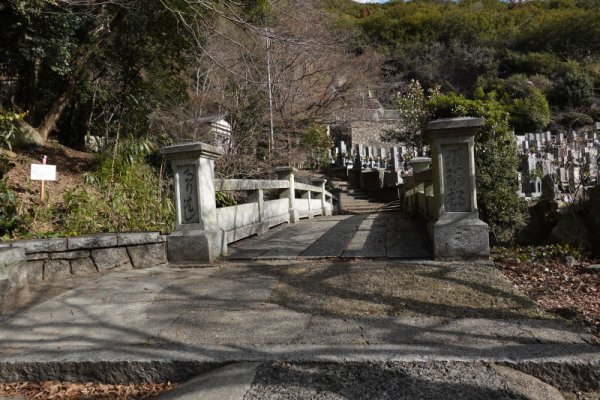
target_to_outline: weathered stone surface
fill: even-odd
[[[570,268],[574,267],[577,263],[577,261],[573,256],[569,255],[565,256],[563,261],[566,266]]]
[[[69,262],[66,260],[53,260],[45,263],[44,268],[44,273],[43,278],[45,281],[62,279],[70,276],[71,275]]]
[[[117,240],[118,245],[121,246],[138,245],[142,244],[157,243],[159,236],[159,232],[138,232],[136,233],[122,233],[118,235]]]
[[[28,299],[29,289],[26,282],[16,281],[9,279],[0,279],[0,300],[0,314],[2,314],[9,310],[22,304]]]
[[[49,253],[45,252],[41,252],[43,253],[32,253],[26,254],[26,257],[27,261],[34,261],[41,260],[45,260],[49,258]]]
[[[70,261],[71,266],[71,270],[74,275],[88,275],[96,273],[97,271],[96,267],[93,262],[91,258],[87,257],[88,258],[74,259]]]
[[[153,244],[150,244],[134,246],[128,246],[127,250],[134,268],[139,269],[153,267],[167,262],[166,249],[166,245],[163,243],[157,243]]]
[[[498,365],[493,366],[493,368],[497,373],[511,383],[510,388],[515,394],[519,395],[528,400],[565,400],[561,393],[557,389],[533,376],[514,369]]]
[[[57,238],[53,239],[36,239],[32,240],[16,241],[12,242],[12,247],[24,248],[27,253],[51,252],[58,251],[63,251],[67,250],[67,239],[63,238]]]
[[[66,260],[79,259],[86,258],[90,256],[90,251],[86,250],[78,250],[76,251],[58,252],[50,254],[50,258],[54,260],[55,259],[62,259]]]
[[[25,263],[25,255],[23,249],[13,248],[8,249],[0,249],[0,279],[4,288],[0,288],[0,311],[2,311],[3,305],[7,307],[17,304],[26,293],[28,288],[26,271],[22,268]]]
[[[444,133],[450,134],[453,133],[452,130],[458,130],[461,134],[463,130],[466,131],[475,129],[476,130],[484,125],[485,121],[483,118],[461,117],[457,117],[455,118],[451,118],[439,119],[432,121],[427,124],[427,131],[441,131]]]
[[[470,201],[471,195],[471,189],[469,186],[470,180],[469,159],[469,146],[465,143],[463,144],[441,146],[443,150],[444,186],[446,189],[444,195],[444,204],[446,212],[471,212],[471,207]]]
[[[46,252],[48,249],[48,239],[35,239],[37,240],[32,240],[16,241],[12,243],[12,247],[24,248],[27,253],[42,252]]]
[[[594,264],[588,266],[584,269],[586,273],[595,274],[599,274],[600,272],[600,264]]]
[[[35,261],[28,261],[23,267],[26,271],[28,283],[33,284],[38,283],[43,281],[44,271],[44,261],[40,260]]]
[[[112,247],[117,246],[117,234],[100,234],[96,235],[90,235],[68,238],[67,240],[68,248],[69,250],[86,249],[90,249],[108,247]]]
[[[474,258],[489,258],[489,227],[483,221],[467,219],[454,221],[444,220],[437,221],[433,226],[433,237],[434,257],[445,259]]]
[[[230,400],[243,399],[245,394],[250,388],[254,378],[256,370],[260,363],[252,362],[242,362],[223,367],[199,376],[179,386],[174,390],[165,393],[158,398],[160,400],[180,400],[213,399]]]
[[[96,266],[100,272],[108,270],[119,267],[125,267],[123,268],[131,267],[130,260],[125,247],[120,248],[111,248],[94,250],[91,252],[92,258]]]
[[[199,231],[177,232],[167,237],[167,249],[169,262],[183,264],[188,263],[213,261],[223,253],[224,239],[224,233],[220,230],[212,231]]]
[[[9,248],[7,249],[0,249],[0,277],[2,276],[2,272],[5,268],[17,263],[25,261],[25,253],[23,249],[17,248]]]
[[[393,122],[380,120],[378,120],[384,116],[377,115],[379,110],[363,110],[368,111],[372,112],[366,115],[362,115],[361,119],[366,119],[361,121],[355,121],[351,122],[349,128],[352,139],[352,143],[358,143],[376,148],[388,148],[391,143],[381,140],[381,132],[391,129],[395,126]]]
[[[47,252],[66,251],[67,249],[67,238],[53,238],[51,239],[47,239]]]

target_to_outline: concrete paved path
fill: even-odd
[[[263,235],[250,238],[229,245],[229,259],[235,260],[246,259],[292,259],[338,257],[345,258],[385,258],[426,259],[431,257],[428,241],[423,228],[406,214],[390,212],[383,213],[321,217],[310,220],[302,220],[295,224],[280,226]]]
[[[281,360],[346,362],[431,361],[498,361],[520,363],[548,364],[561,373],[556,364],[579,365],[591,374],[600,372],[600,349],[593,344],[593,337],[561,320],[540,313],[488,264],[443,264],[432,262],[367,261],[347,263],[316,261],[311,262],[230,264],[194,269],[159,268],[116,272],[91,280],[86,284],[14,315],[0,318],[0,380],[91,379],[104,381],[182,379],[230,362]]]

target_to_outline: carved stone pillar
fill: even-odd
[[[489,258],[489,234],[488,225],[479,219],[477,206],[474,149],[474,135],[484,124],[483,118],[453,118],[433,121],[428,124],[425,139],[431,148],[434,192],[433,222],[429,224],[428,229],[433,242],[434,258]]]
[[[160,149],[160,154],[170,161],[174,174],[174,182],[176,217],[176,231],[167,237],[167,252],[169,261],[173,263],[180,263],[209,262],[226,253],[227,246],[223,231],[219,229],[217,224],[215,190],[214,185],[214,161],[223,155],[222,151],[204,143],[195,142],[171,146]]]

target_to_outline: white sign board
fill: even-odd
[[[31,167],[31,180],[56,181],[56,165],[32,164]]]

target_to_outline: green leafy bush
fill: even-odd
[[[154,231],[168,232],[173,229],[175,212],[173,203],[157,170],[145,161],[145,154],[152,152],[152,147],[136,143],[124,144],[115,157],[104,157],[95,171],[86,175],[85,180],[88,185],[66,194],[62,225],[67,235],[75,235],[94,232]]]
[[[220,192],[216,192],[216,204],[218,208],[225,207],[234,206],[238,204],[238,202],[236,198],[233,194],[227,192],[219,191]]]
[[[13,191],[8,189],[4,182],[0,180],[0,238],[8,239],[12,236],[13,232],[17,230],[21,227],[22,221],[18,213],[17,202],[17,198]]]
[[[15,126],[15,122],[21,120],[25,117],[25,113],[5,112],[0,110],[0,147],[6,147],[12,150],[12,142],[17,131],[17,127]]]

